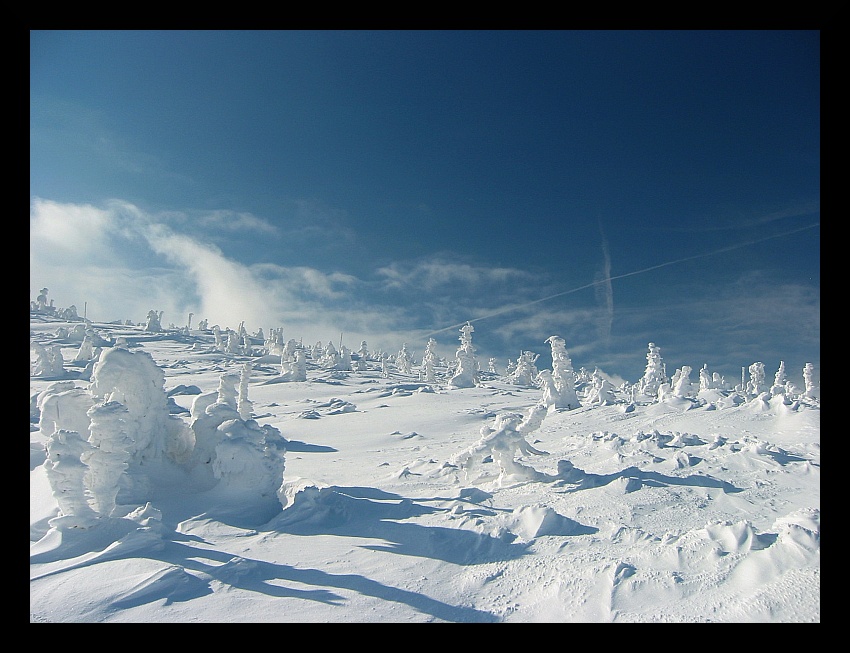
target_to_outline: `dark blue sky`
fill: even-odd
[[[178,325],[190,311],[231,327],[243,318],[251,329],[279,326],[308,341],[336,339],[342,330],[395,354],[403,340],[422,355],[425,334],[434,333],[442,356],[452,357],[458,343],[456,325],[473,319],[480,355],[504,362],[526,348],[546,356],[548,335],[564,336],[575,367],[599,368],[633,381],[643,373],[647,342],[656,341],[671,368],[704,365],[730,375],[759,360],[772,375],[782,359],[792,371],[819,360],[820,37],[818,31],[578,31],[37,31],[31,33],[31,294],[46,285],[59,306],[87,302],[106,318],[144,318],[149,308],[164,309]],[[56,221],[76,234],[97,232],[61,257]],[[146,280],[119,301],[105,299],[113,278]],[[240,296],[237,302],[212,270],[226,270]],[[101,276],[98,289],[86,284],[82,269]],[[264,298],[247,302],[254,287]]]

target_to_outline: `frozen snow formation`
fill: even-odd
[[[479,383],[479,373],[472,343],[472,335],[474,328],[469,321],[460,330],[461,334],[459,338],[461,345],[456,352],[456,369],[453,375],[449,381],[449,385],[458,388],[468,388],[477,386]]]
[[[90,527],[105,517],[123,517],[152,500],[175,493],[190,494],[216,489],[216,506],[229,496],[278,499],[277,493],[283,481],[284,459],[287,442],[276,428],[269,425],[261,427],[251,417],[251,404],[246,395],[252,366],[246,362],[240,374],[222,373],[218,392],[198,395],[192,406],[190,425],[169,412],[164,373],[147,352],[116,347],[103,350],[92,371],[91,381],[86,388],[76,387],[73,381],[59,381],[38,395],[39,429],[46,439],[46,473],[59,506],[59,515],[49,523],[57,529]]]
[[[474,474],[483,463],[493,461],[499,467],[499,475],[496,481],[499,485],[509,482],[532,480],[544,480],[545,475],[517,460],[517,456],[533,454],[542,455],[546,453],[533,447],[524,437],[539,428],[548,411],[546,405],[538,404],[527,410],[524,416],[518,413],[503,413],[496,416],[492,427],[485,425],[480,429],[481,439],[469,449],[453,456],[443,468],[442,472],[456,468],[462,469],[467,478],[474,481],[489,480],[489,476],[484,474],[475,478]]]

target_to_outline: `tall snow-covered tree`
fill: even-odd
[[[662,357],[660,348],[654,343],[650,342],[648,345],[648,352],[646,356],[647,362],[644,374],[638,384],[638,389],[639,393],[652,398],[657,398],[659,388],[662,384],[667,382],[664,364]]]
[[[558,396],[553,406],[553,410],[571,410],[581,407],[576,391],[576,377],[563,337],[552,335],[545,342],[550,343],[553,369],[552,376],[558,392]]]
[[[437,359],[435,352],[436,342],[433,338],[429,338],[422,361],[424,381],[431,383],[436,382],[436,372],[435,370]]]
[[[413,356],[407,348],[407,343],[403,343],[401,350],[397,353],[395,363],[398,370],[403,374],[412,374]]]
[[[803,373],[805,388],[805,396],[816,399],[820,397],[820,391],[818,386],[815,382],[814,375],[814,367],[812,363],[806,363],[803,369]]]
[[[478,386],[479,380],[479,375],[472,340],[472,335],[474,328],[469,321],[460,330],[461,335],[459,337],[461,344],[456,353],[456,369],[449,382],[450,385],[459,388],[465,388]]]
[[[756,397],[766,390],[764,366],[763,362],[755,362],[749,366],[749,371],[750,379],[747,384],[746,389],[746,393],[752,397]]]

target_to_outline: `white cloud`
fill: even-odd
[[[114,218],[111,212],[88,204],[80,205],[62,204],[34,197],[30,206],[30,242],[31,250],[38,250],[40,256],[60,259],[68,263],[80,263],[89,261],[94,257],[102,259],[109,254],[109,235],[114,229]]]

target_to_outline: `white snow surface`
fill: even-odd
[[[250,361],[247,401],[253,415],[245,421],[231,408],[221,429],[215,475],[200,476],[174,463],[165,482],[155,484],[113,512],[66,525],[48,479],[47,446],[64,404],[51,400],[42,425],[33,398],[60,381],[75,425],[84,424],[86,406],[106,399],[89,395],[93,365],[74,360],[81,343],[55,336],[58,328],[75,324],[32,318],[30,341],[63,349],[64,373],[31,377],[30,566],[30,622],[37,623],[345,622],[404,623],[820,622],[820,397],[796,401],[742,396],[731,390],[703,391],[697,396],[638,401],[617,388],[607,398],[572,410],[532,410],[541,403],[541,387],[517,385],[497,373],[480,372],[478,386],[457,387],[445,368],[436,367],[436,381],[421,381],[418,359],[409,374],[375,360],[351,370],[324,369],[308,359],[306,381],[283,376],[279,356],[216,351],[212,331],[150,331],[141,326],[93,323],[91,327],[108,343],[127,342],[129,351],[145,351],[163,371],[170,417],[158,426],[180,420],[190,429],[192,408],[212,420],[222,374],[239,375]],[[280,481],[276,494],[267,487],[270,479]]]

